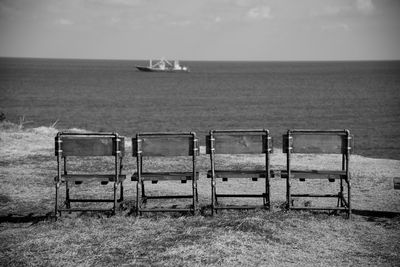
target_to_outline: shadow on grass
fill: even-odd
[[[53,213],[50,212],[44,215],[36,215],[32,213],[26,215],[22,215],[10,214],[6,216],[0,216],[0,223],[30,223],[34,224],[43,221],[55,221],[57,220]],[[393,218],[400,217],[400,213],[398,212],[363,210],[353,209],[351,214],[367,217],[372,220],[375,218]],[[245,214],[238,213],[223,224],[225,228],[230,226],[239,229],[243,231],[250,231],[259,232],[258,225],[253,225],[252,223],[241,221],[240,219],[238,222],[236,216],[240,217]],[[188,217],[192,216],[192,212],[175,212],[171,213],[163,213],[155,215],[153,214],[147,214],[138,217],[149,218],[163,218],[167,217],[174,218],[178,218],[182,216]],[[208,207],[202,207],[202,209],[198,215],[211,219],[212,218],[218,218],[218,215],[215,217],[210,216],[206,211]],[[137,216],[135,209],[131,209],[125,216]],[[220,223],[226,219],[226,215],[221,217],[216,221]],[[218,228],[218,224],[213,226],[214,228]],[[309,213],[313,215],[313,212]],[[105,217],[111,217],[110,215]],[[80,214],[82,215],[86,213]]]
[[[352,209],[352,212],[353,214],[367,217],[371,217],[386,218],[391,218],[400,217],[400,212],[381,211],[364,210]]]
[[[30,223],[35,224],[44,221],[56,221],[56,218],[53,213],[49,213],[45,215],[34,215],[33,213],[26,215],[20,215],[10,214],[6,216],[0,216],[0,223]]]

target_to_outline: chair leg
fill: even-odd
[[[344,195],[343,193],[344,189],[343,184],[343,178],[341,178],[340,181],[340,187],[341,203],[340,207],[344,207],[343,199]]]
[[[136,186],[136,192],[137,190],[136,195],[136,215],[140,215],[140,213],[139,212],[141,207],[139,206],[141,206],[140,203],[139,188],[139,181],[137,181]]]
[[[196,202],[198,206],[198,190],[196,186],[196,193],[195,191],[196,195]]]
[[[217,194],[217,183],[215,180],[214,190],[214,194],[215,202],[214,200],[215,206],[215,208],[219,206],[219,204]],[[217,214],[218,213],[218,209],[215,209],[215,213]]]
[[[211,179],[211,208],[212,216],[214,215],[215,211],[215,183],[214,179]]]
[[[142,199],[143,203],[147,203],[147,199],[145,194],[145,190],[144,181],[142,181],[141,184],[141,189]]]
[[[269,205],[268,194],[266,193],[264,193],[263,199],[263,203],[264,209],[269,209]]]
[[[192,202],[193,200],[193,215],[196,215],[197,211],[196,195],[197,194],[193,193]]]
[[[70,195],[70,191],[68,182],[65,182],[66,186],[66,202],[65,200],[66,207],[67,209],[71,209]]]
[[[292,207],[291,198],[291,193],[290,186],[291,188],[290,180],[291,179],[287,178],[287,200],[286,207],[289,211]]]
[[[112,215],[115,215],[116,214],[117,200],[117,182],[114,182],[113,185],[113,206]]]
[[[266,193],[267,192],[263,193],[263,198],[262,196],[263,202],[264,209],[266,206]]]
[[[340,182],[340,190],[337,195],[337,207],[342,207],[343,203],[342,204],[343,200],[342,202],[343,194],[342,179],[341,177]]]
[[[347,179],[348,183],[348,219],[351,219],[351,211],[352,213],[351,208],[351,182],[349,178],[347,178],[348,180]]]
[[[264,201],[264,208],[270,210],[270,184],[268,178],[266,178],[266,182],[265,195],[263,199]]]
[[[197,192],[197,182],[194,177],[194,179],[192,179],[192,189],[193,205],[193,215],[196,215],[197,211],[197,203],[198,199]]]
[[[266,181],[266,200],[267,208],[269,211],[271,207],[270,196],[270,188],[269,171],[268,169],[268,173],[266,179],[265,177]]]
[[[56,191],[55,196],[55,215],[57,218],[58,212],[58,194],[59,186],[60,186],[58,182],[57,182],[55,186]]]
[[[120,184],[120,197],[118,201],[118,202],[122,202],[124,199],[124,194],[123,190],[124,192],[123,182],[118,183]]]

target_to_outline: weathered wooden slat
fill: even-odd
[[[337,198],[341,196],[337,194],[291,194],[291,197],[312,197],[325,198],[323,197],[328,198]]]
[[[293,148],[292,153],[342,153],[346,147],[346,141],[345,136],[341,135],[292,135],[293,140],[292,145]]]
[[[345,179],[346,177],[346,171],[336,170],[291,170],[291,179],[338,179],[342,178]],[[287,178],[287,171],[281,171],[281,178]]]
[[[400,177],[396,177],[394,178],[393,179],[394,185],[394,189],[399,190],[400,190]]]
[[[220,206],[216,206],[214,209],[218,210],[227,209],[266,209],[267,206],[261,205],[218,205]]]
[[[133,137],[132,142],[133,156],[137,156],[138,149],[142,152],[142,156],[193,156],[193,136],[140,136],[139,139],[140,139],[139,148],[138,147],[137,139]],[[198,152],[198,146],[197,149]]]
[[[90,202],[94,203],[98,202],[96,203],[104,203],[111,202],[111,203],[115,201],[112,199],[69,199],[70,202],[73,203],[79,202],[86,203]]]
[[[215,154],[257,154],[266,153],[267,142],[268,140],[266,134],[259,134],[242,133],[238,134],[216,134],[213,136],[215,140],[214,143]],[[210,155],[211,149],[210,136],[206,136],[206,153]]]
[[[311,153],[332,154],[336,154],[347,153],[347,149],[349,146],[352,150],[353,139],[350,139],[350,144],[348,144],[348,140],[346,135],[336,133],[326,134],[316,134],[308,133],[306,134],[296,133],[291,135],[291,140],[289,143],[287,134],[283,136],[283,152],[286,153],[288,152],[288,148],[290,145],[292,149],[291,153]]]
[[[214,178],[265,178],[265,170],[216,170],[215,173],[216,177]],[[207,178],[211,178],[212,173],[210,169],[207,173]]]
[[[115,156],[116,147],[115,137],[93,136],[84,136],[86,137],[78,136],[61,136],[61,152],[63,156]],[[120,136],[119,149],[123,157],[124,151],[124,138]],[[56,139],[55,146],[56,155],[58,155],[59,147],[57,140]]]
[[[140,209],[140,212],[193,212],[193,208],[147,208],[145,209]]]
[[[230,198],[230,197],[237,198],[259,198],[266,197],[266,195],[264,194],[216,194],[215,196],[219,198],[221,197]]]
[[[111,212],[114,210],[110,208],[111,209],[96,209],[90,208],[92,209],[75,208],[67,209],[68,208],[64,208],[62,209],[58,209],[59,212],[83,212],[87,211],[98,212]]]
[[[154,173],[150,172],[145,172],[141,174],[142,179],[145,181],[150,181],[169,180],[192,180],[192,172],[158,172]],[[131,178],[132,181],[138,181],[138,174],[134,173]],[[197,181],[199,178],[199,172],[196,172],[196,176],[195,177]]]
[[[344,211],[348,209],[347,207],[293,207],[292,205],[291,209],[296,210],[329,210],[327,211],[332,210],[339,210]]]
[[[115,179],[115,175],[107,174],[79,174],[73,175],[68,174],[70,175],[62,175],[61,178],[62,181],[75,182],[82,182],[86,183],[97,182],[113,182]],[[123,181],[126,179],[126,175],[119,175],[119,181]]]
[[[163,195],[151,196],[147,195],[143,198],[150,199],[182,199],[193,198],[193,196],[191,195]]]

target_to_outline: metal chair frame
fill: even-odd
[[[64,211],[70,212],[91,211],[116,213],[117,203],[123,201],[123,182],[126,176],[121,174],[123,166],[122,162],[124,151],[124,138],[115,133],[81,133],[59,132],[55,138],[55,154],[57,157],[57,175],[55,178],[55,187],[56,191],[55,200],[55,216]],[[114,165],[115,172],[112,174],[87,174],[79,173],[69,174],[67,168],[67,158],[71,156],[74,157],[86,157],[111,156],[115,158]],[[104,185],[113,182],[113,199],[72,199],[70,196],[70,188],[69,183],[73,183],[80,184],[84,182],[99,182]],[[83,203],[92,202],[108,202],[113,203],[112,209],[71,208],[71,203],[81,202]],[[58,203],[59,201],[59,190],[62,184],[65,184],[66,191],[65,200],[65,204],[66,208],[60,208]],[[117,189],[120,185],[120,196],[117,200]]]
[[[136,214],[141,216],[143,212],[192,212],[194,216],[198,209],[198,198],[197,181],[199,177],[199,173],[197,170],[197,157],[199,154],[199,147],[198,140],[195,132],[147,132],[143,133],[137,133],[135,138],[132,139],[132,156],[136,157],[137,171],[132,175],[131,180],[136,182]],[[143,157],[153,157],[155,156],[159,157],[182,156],[192,156],[192,161],[191,172],[143,172]],[[192,180],[192,194],[188,195],[160,195],[156,196],[146,195],[145,190],[145,181],[150,181],[153,183],[160,181],[170,181],[172,180],[180,180],[183,184],[188,180]],[[146,208],[142,206],[150,199],[186,199],[192,199],[192,203],[190,208],[169,208],[165,207],[157,208]],[[177,141],[182,140],[186,143],[180,142],[181,147],[175,147],[167,141],[163,142],[166,138]],[[151,146],[148,148],[146,148],[146,143]],[[154,144],[151,144],[153,140]]]
[[[286,173],[282,173],[282,178],[286,178],[286,201],[287,209],[302,210],[324,210],[343,211],[347,212],[349,219],[351,216],[351,177],[349,165],[350,163],[350,155],[353,149],[353,138],[349,130],[318,130],[290,129],[283,137],[283,152],[287,154],[287,164]],[[293,162],[292,153],[323,154],[342,154],[341,166],[341,170],[293,170],[292,167]],[[340,180],[339,192],[336,194],[291,194],[291,180],[296,179],[303,181],[310,178],[319,179],[325,179],[331,181]],[[303,198],[301,197],[330,198],[337,198],[337,207],[294,207],[293,202],[293,198]],[[347,200],[344,195],[344,185],[347,185]],[[318,136],[319,140],[315,140]]]
[[[272,139],[267,129],[248,129],[246,130],[211,130],[206,138],[206,153],[210,155],[211,169],[207,172],[207,177],[211,179],[211,200],[212,216],[217,210],[226,209],[252,209],[259,208],[270,209],[270,177],[271,173],[270,166],[270,155],[273,151],[272,144]],[[215,159],[217,154],[265,154],[265,170],[217,170],[215,164]],[[253,182],[260,178],[265,178],[265,191],[261,194],[217,194],[217,179],[219,178],[226,182],[230,178],[252,178]],[[217,198],[263,198],[263,205],[220,205]]]

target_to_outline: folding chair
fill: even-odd
[[[198,140],[194,132],[186,133],[173,133],[138,133],[132,141],[133,156],[137,158],[137,171],[132,175],[131,180],[137,182],[136,207],[137,214],[140,215],[144,212],[191,212],[195,214],[197,210],[198,197],[197,186],[197,181],[199,177],[199,173],[196,168],[197,158],[199,154],[199,147]],[[145,188],[145,182],[151,182],[155,185],[159,181],[180,181],[185,184],[188,180],[192,180],[192,192],[188,195],[146,195]],[[186,159],[184,171],[155,171],[153,172],[145,171],[143,161],[149,160],[157,156],[160,161],[169,160],[173,157],[182,156]],[[165,206],[161,207],[146,208],[147,201],[151,199],[192,199],[190,207],[174,207],[170,208]],[[191,161],[190,166],[188,166],[188,157],[191,157]]]
[[[123,166],[122,161],[124,153],[124,138],[115,133],[77,133],[59,132],[55,138],[55,154],[57,157],[58,170],[55,179],[56,188],[55,205],[55,215],[64,211],[72,212],[81,211],[94,211],[105,212],[109,211],[115,214],[117,203],[123,201],[123,182],[127,176],[121,174]],[[113,198],[106,199],[102,198],[71,198],[71,187],[77,185],[84,183],[91,185],[96,182],[106,186],[110,181],[113,185]],[[113,203],[112,208],[106,209],[96,209],[84,207],[78,207],[72,208],[70,204],[78,202],[84,203],[93,202],[101,203],[108,202]],[[104,157],[114,157],[113,168],[112,173],[110,173],[111,166],[103,173],[99,173],[99,169],[104,168]],[[59,207],[59,188],[64,183],[66,190],[65,195],[65,208]],[[121,194],[117,200],[117,189],[119,185]],[[82,187],[80,193],[84,192]],[[94,166],[96,163],[101,165]]]
[[[209,134],[206,138],[206,153],[210,155],[211,165],[211,170],[208,170],[207,177],[211,179],[211,196],[212,216],[218,209],[248,209],[259,208],[270,209],[270,153],[272,153],[272,139],[269,134],[268,130],[263,129],[261,130],[211,130]],[[265,154],[265,165],[263,169],[239,170],[221,170],[216,164],[216,156],[221,154]],[[264,191],[262,194],[225,194],[217,193],[217,179],[222,179],[222,181],[228,181],[228,178],[241,179],[251,179],[256,182],[259,178],[265,178]],[[218,202],[219,198],[263,198],[263,205],[223,205]]]
[[[283,136],[283,152],[287,154],[287,165],[286,174],[282,174],[282,178],[286,178],[287,191],[286,196],[288,209],[315,210],[324,210],[343,211],[347,212],[349,219],[351,215],[351,179],[349,167],[350,158],[350,154],[353,148],[353,138],[349,130],[297,130],[288,130],[287,134]],[[341,154],[341,164],[335,168],[329,169],[319,169],[315,170],[303,169],[292,169],[293,160],[292,155],[296,153],[305,154]],[[313,194],[293,193],[291,191],[292,183],[293,179],[298,179],[305,182],[305,179],[323,179],[330,182],[340,181],[339,186],[339,192],[334,194],[321,194],[315,193],[315,187]],[[333,198],[337,199],[337,206],[320,207],[316,206],[294,207],[293,198]],[[347,184],[347,196],[345,195],[344,188]]]

